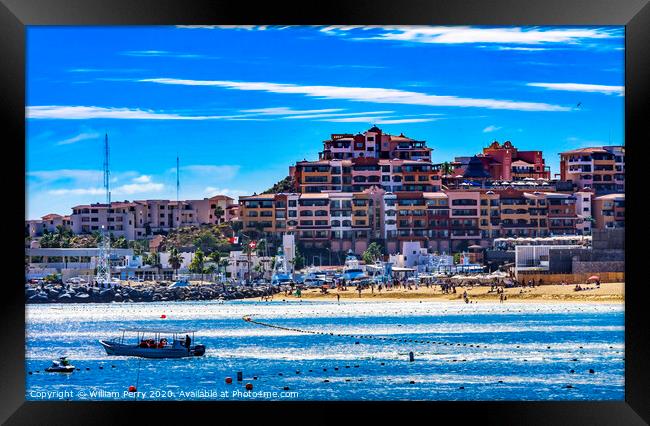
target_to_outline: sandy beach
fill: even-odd
[[[494,302],[499,303],[499,294],[490,291],[490,286],[470,287],[456,287],[457,294],[443,294],[438,285],[431,288],[421,286],[417,290],[399,289],[377,291],[376,287],[373,293],[371,289],[362,290],[361,298],[354,287],[348,287],[347,291],[329,290],[327,294],[322,294],[320,289],[302,290],[301,299],[328,300],[337,301],[337,294],[346,301],[376,301],[380,300],[393,301],[413,300],[434,301],[452,301],[456,300],[460,303],[464,303],[462,298],[463,292],[467,291],[469,300],[479,303],[488,302]],[[582,285],[583,291],[574,291],[574,285],[544,285],[531,288],[505,288],[505,294],[507,298],[504,304],[510,301],[525,302],[596,302],[624,302],[624,283],[602,283],[599,289],[594,285]],[[299,299],[294,295],[286,296],[282,292],[273,299]]]

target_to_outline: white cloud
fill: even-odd
[[[43,182],[51,183],[57,181],[72,181],[87,182],[90,180],[101,180],[103,175],[101,170],[66,169],[59,169],[57,170],[48,170],[27,172],[26,176],[31,177]]]
[[[138,183],[147,183],[151,182],[152,179],[150,175],[142,175],[133,179],[133,182]]]
[[[474,107],[494,109],[529,111],[569,111],[570,108],[546,103],[526,102],[506,100],[467,98],[452,96],[441,96],[395,89],[358,87],[324,86],[304,86],[292,84],[261,82],[243,82],[212,80],[197,80],[166,78],[152,78],[139,80],[140,81],[160,84],[217,87],[246,91],[259,91],[286,94],[300,94],[321,99],[340,99],[364,102],[449,107]]]
[[[211,197],[217,195],[224,195],[232,197],[236,199],[241,196],[251,195],[250,191],[248,191],[237,189],[221,188],[209,186],[204,188],[204,196]]]
[[[252,113],[263,115],[281,115],[304,114],[326,113],[342,111],[342,109],[327,109],[305,110],[295,110],[290,107],[271,107],[269,108],[249,109],[245,110],[241,110],[241,112]]]
[[[375,124],[393,124],[414,123],[427,122],[439,120],[438,118],[412,118],[392,119],[389,117],[371,117],[365,116],[363,117],[358,117],[336,118],[320,120],[318,121],[333,122],[355,122]]]
[[[378,115],[379,114],[390,114],[395,111],[372,111],[368,112],[345,113],[325,114],[320,114],[298,115],[282,117],[284,119],[312,119],[316,118],[337,117],[343,117],[363,115],[366,116],[372,114]]]
[[[422,43],[453,44],[482,43],[523,44],[529,45],[551,43],[563,43],[576,44],[587,40],[617,38],[622,38],[623,34],[620,29],[598,28],[553,28],[549,29],[538,27],[493,27],[445,26],[378,26],[358,27],[329,26],[320,31],[333,34],[345,34],[349,31],[358,30],[378,29],[384,32],[377,35],[357,39],[366,40],[381,40],[404,41]]]
[[[616,94],[620,96],[624,96],[624,86],[590,84],[573,83],[528,83],[527,86],[540,87],[552,90],[579,92],[611,94]]]
[[[203,115],[193,116],[147,110],[117,107],[77,106],[55,106],[28,106],[26,109],[26,118],[31,119],[74,119],[78,120],[87,119],[129,119],[162,120],[225,120],[238,119],[246,116],[236,115],[225,116]]]
[[[204,176],[209,176],[223,180],[231,180],[237,175],[240,169],[240,165],[190,165],[181,167],[181,176],[185,171],[195,175]],[[170,170],[175,172],[175,168]]]
[[[97,138],[101,135],[97,133],[81,133],[73,137],[57,142],[56,145],[66,145],[73,144],[84,140],[95,139]]]
[[[110,190],[112,195],[129,195],[143,193],[162,192],[165,188],[164,184],[153,182],[150,175],[142,175],[132,179],[130,183],[117,186]],[[88,187],[84,188],[65,188],[50,190],[48,192],[49,194],[58,196],[69,195],[104,195],[106,190],[102,187]]]
[[[482,132],[485,133],[493,132],[501,129],[502,128],[494,125],[490,125],[485,128],[484,128]]]
[[[183,58],[202,58],[206,56],[200,54],[186,53],[182,53],[166,51],[156,50],[146,50],[142,51],[126,51],[121,53],[126,56],[143,57],[160,57]]]

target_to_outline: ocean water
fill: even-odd
[[[27,305],[26,314],[26,400],[453,400],[624,400],[624,308],[622,304],[520,303],[515,302],[467,304],[456,302],[361,302],[276,301],[260,301]],[[181,359],[148,359],[108,356],[97,340],[119,337],[121,327],[165,327],[197,329],[195,341],[207,346],[205,356]],[[78,370],[68,374],[43,372],[52,359],[66,354]],[[293,329],[330,334],[319,334],[272,328],[242,321],[245,314],[257,321]],[[245,391],[245,383],[253,384],[252,392]],[[136,386],[138,393],[128,393],[129,386]],[[414,362],[409,362],[409,352],[414,352]],[[233,379],[232,385],[225,382],[226,376]],[[241,370],[244,381],[236,381]]]

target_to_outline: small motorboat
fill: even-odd
[[[67,357],[63,356],[57,360],[53,360],[51,366],[45,369],[46,372],[58,372],[69,373],[74,371],[75,367],[68,362]]]
[[[114,340],[100,340],[99,343],[105,348],[107,355],[126,356],[131,356],[147,358],[179,358],[201,356],[205,355],[205,346],[200,344],[193,344],[195,331],[191,330],[147,329],[122,329],[122,337]],[[130,344],[125,342],[125,332],[135,332],[137,336],[135,342]],[[164,335],[171,335],[169,341]],[[191,333],[192,337],[188,337]]]

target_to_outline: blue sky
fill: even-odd
[[[27,31],[27,125],[26,146],[27,218],[34,219],[51,212],[69,215],[72,205],[102,201],[102,154],[104,133],[108,133],[111,146],[112,200],[176,198],[175,156],[179,154],[181,166],[181,199],[195,199],[222,193],[235,197],[265,190],[288,173],[288,166],[297,160],[314,159],[331,133],[362,133],[375,123],[386,132],[426,140],[433,149],[432,161],[445,162],[456,156],[477,154],[493,140],[510,140],[520,149],[542,149],[553,173],[559,173],[559,151],[585,146],[624,143],[624,29],[620,27],[203,27],[29,27]]]

